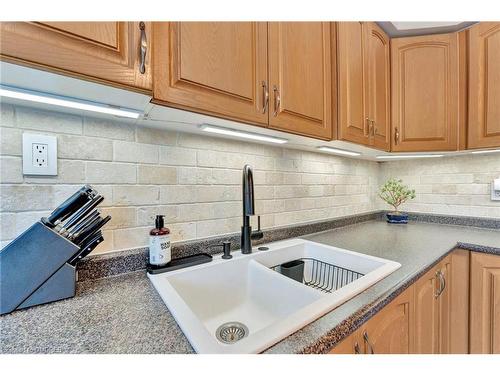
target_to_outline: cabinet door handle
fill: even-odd
[[[374,136],[374,120],[371,120],[370,118],[369,123],[369,134],[370,136]]]
[[[263,95],[263,107],[262,112],[263,114],[266,113],[268,107],[269,101],[269,92],[268,88],[267,83],[266,81],[262,81]]]
[[[398,128],[396,126],[395,131],[395,143],[396,145],[400,142],[399,141],[400,136]]]
[[[371,120],[371,126],[372,132],[372,136],[375,136],[378,132],[378,130],[376,126],[375,120]]]
[[[356,342],[354,346],[354,353],[357,354],[361,354],[359,346],[357,342]]]
[[[274,100],[274,110],[273,115],[275,118],[278,114],[278,111],[280,107],[281,102],[279,90],[276,86],[276,85],[273,86]]]
[[[444,290],[446,286],[446,284],[443,273],[442,274],[441,270],[437,270],[435,274],[436,278],[440,279],[439,280],[439,290],[434,294],[435,298],[437,298],[441,295]]]
[[[365,136],[369,136],[370,119],[367,116],[365,119],[365,123],[364,130],[363,128],[364,134]]]
[[[366,331],[364,331],[363,336],[363,338],[365,342],[368,346],[370,353],[371,354],[375,354],[374,348],[372,344],[370,342],[368,335]]]
[[[145,27],[145,23],[141,21],[139,24],[139,27],[141,31],[140,44],[140,65],[139,70],[141,74],[144,74],[146,70],[146,63],[147,45],[147,41]]]

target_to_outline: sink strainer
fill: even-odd
[[[231,344],[236,342],[240,340],[248,335],[248,328],[244,324],[237,322],[229,322],[220,326],[216,331],[216,335],[217,339],[226,344]]]

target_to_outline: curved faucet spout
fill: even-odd
[[[242,191],[243,205],[243,216],[249,216],[254,215],[254,194],[253,173],[251,165],[245,165],[243,169]]]

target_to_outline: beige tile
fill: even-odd
[[[148,226],[154,227],[155,221],[157,215],[165,215],[164,220],[166,224],[170,224],[176,222],[183,221],[179,212],[181,208],[186,205],[179,206],[173,205],[153,205],[155,206],[137,207],[137,226]]]
[[[127,162],[142,163],[157,164],[159,160],[159,147],[155,145],[139,143],[122,141],[113,141],[113,160],[116,161]]]
[[[212,174],[213,170],[209,168],[184,167],[183,167],[178,167],[178,183],[185,185],[201,185],[214,184],[215,180]]]
[[[86,117],[83,120],[83,134],[87,136],[100,137],[113,139],[118,140],[131,141],[135,141],[135,126],[121,122],[109,120]]]
[[[0,213],[0,240],[9,240],[15,238],[18,234],[16,230],[16,214],[12,213]]]
[[[196,151],[194,150],[187,149],[176,147],[165,146],[161,146],[160,149],[159,160],[160,164],[163,164],[177,166],[196,166]]]
[[[0,155],[9,155],[22,156],[22,130],[14,128],[0,127]]]
[[[40,131],[73,134],[82,134],[82,119],[80,116],[72,115],[49,111],[45,111],[23,107],[16,107],[16,123],[17,127],[25,129],[40,130]]]
[[[22,159],[19,157],[0,157],[0,183],[23,183],[22,163]]]
[[[137,142],[150,144],[169,145],[176,145],[177,133],[171,131],[159,129],[150,128],[138,126],[136,130]]]
[[[112,161],[112,156],[113,148],[111,140],[87,137],[64,135],[58,135],[58,157],[65,159],[91,160]]]
[[[142,165],[138,165],[137,169],[138,177],[138,184],[155,184],[160,185],[173,184],[177,184],[177,172],[176,168],[172,167],[160,166]]]
[[[54,208],[54,188],[51,186],[37,185],[33,186],[21,185],[2,185],[0,188],[0,211],[9,211],[13,212],[22,211],[45,210]]]
[[[4,103],[0,103],[0,126],[3,127],[14,127],[15,125],[14,108],[12,105]]]
[[[137,217],[136,212],[137,212],[135,207],[110,207],[106,208],[100,208],[101,216],[104,217],[109,215],[113,218],[105,225],[105,230],[109,230],[121,228],[133,227],[137,225]]]
[[[86,162],[86,173],[87,183],[119,184],[127,183],[131,184],[135,184],[137,180],[136,178],[137,170],[135,165],[130,164],[98,162]]]
[[[120,206],[129,206],[150,205],[154,205],[159,203],[160,193],[159,187],[155,186],[143,186],[119,185],[113,187],[113,204]]]

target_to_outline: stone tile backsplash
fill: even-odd
[[[105,231],[105,242],[95,252],[103,252],[145,246],[156,214],[163,214],[175,242],[240,231],[241,222],[241,169],[246,162],[254,167],[256,210],[261,216],[263,227],[268,228],[367,212],[386,208],[376,194],[379,184],[389,176],[399,177],[417,189],[417,199],[403,208],[410,211],[491,217],[500,217],[500,203],[489,201],[489,185],[493,177],[500,177],[500,155],[466,156],[446,159],[379,163],[265,145],[135,126],[114,121],[69,115],[2,104],[0,124],[0,195],[1,245],[6,244],[42,216],[46,215],[82,184],[91,183],[106,197],[102,205],[102,212],[113,216]],[[58,135],[58,177],[28,177],[22,175],[21,140],[23,131]]]
[[[262,225],[266,228],[372,211],[376,209],[376,192],[380,167],[378,163],[205,136],[132,126],[114,121],[68,115],[16,106],[3,105],[0,131],[1,193],[0,211],[2,245],[6,244],[39,218],[44,216],[82,184],[89,183],[95,186],[106,198],[102,205],[102,213],[111,215],[114,219],[106,226],[105,241],[95,252],[103,252],[145,246],[156,214],[163,214],[175,242],[240,231],[241,222],[241,169],[246,162],[254,167],[256,210],[261,215]],[[58,177],[28,177],[22,175],[21,140],[23,131],[58,135]]]
[[[500,153],[477,155],[463,155],[447,158],[394,161],[381,163],[380,176],[380,183],[391,177],[401,178],[405,183],[412,186],[416,191],[416,199],[404,205],[403,209],[413,212],[496,218],[500,218],[500,201],[491,201],[491,184],[494,178],[500,178]],[[388,209],[379,199],[379,208]]]

